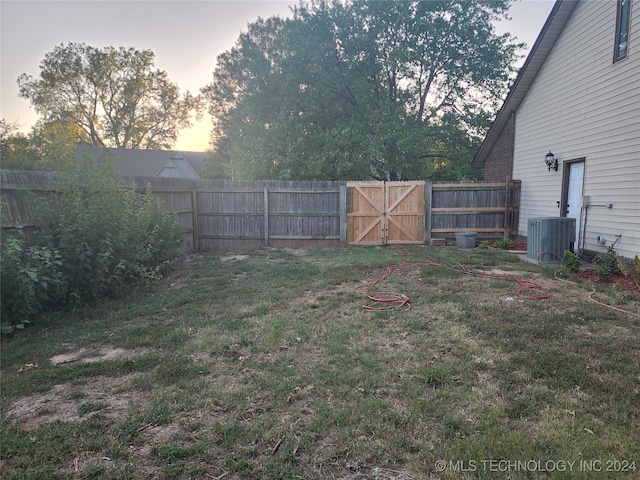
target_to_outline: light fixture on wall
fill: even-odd
[[[553,153],[550,151],[545,155],[545,163],[548,168],[549,171],[553,170],[558,171],[558,161],[555,157]]]

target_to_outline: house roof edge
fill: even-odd
[[[529,89],[569,19],[575,7],[581,0],[557,0],[554,5],[543,27],[510,89],[504,101],[482,143],[470,165],[475,168],[483,168],[488,156],[512,114],[519,106]]]

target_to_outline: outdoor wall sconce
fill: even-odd
[[[554,170],[554,171],[558,171],[558,161],[555,157],[553,153],[550,150],[545,156],[545,163],[548,168],[549,171]]]

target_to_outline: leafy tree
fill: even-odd
[[[29,170],[34,170],[39,158],[37,153],[33,147],[28,136],[17,131],[18,126],[14,123],[9,123],[4,118],[0,122],[0,151],[1,167],[4,169]]]
[[[217,120],[214,148],[219,158],[226,158],[238,178],[327,179],[358,179],[467,178],[473,175],[469,163],[513,74],[512,65],[519,47],[509,35],[495,35],[492,22],[506,13],[509,0],[474,2],[459,0],[381,2],[361,0],[319,1],[296,6],[292,20],[273,18],[252,23],[233,48],[219,56],[213,82],[202,90],[210,102],[210,112]]]
[[[180,129],[190,126],[190,115],[192,111],[200,112],[200,98],[187,93],[181,98],[177,85],[170,82],[166,72],[154,68],[154,55],[153,51],[119,47],[96,48],[83,44],[69,43],[57,47],[46,55],[40,66],[40,74],[38,78],[23,74],[18,77],[19,95],[31,102],[37,112],[42,115],[45,124],[67,125],[71,122],[80,128],[83,143],[94,146],[155,149],[170,148],[175,142]]]
[[[29,137],[33,148],[38,152],[38,159],[37,166],[38,170],[68,170],[75,165],[75,149],[82,141],[84,134],[83,130],[76,124],[70,120],[66,122],[55,122],[51,123],[39,122],[33,127]]]
[[[18,170],[65,170],[71,168],[75,162],[75,149],[81,140],[83,133],[79,127],[72,122],[55,122],[51,123],[39,122],[34,126],[28,134],[18,133],[16,124],[9,124],[3,119],[0,124],[0,149],[2,161],[2,168]]]

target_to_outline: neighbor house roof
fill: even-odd
[[[530,51],[490,129],[474,158],[471,165],[477,168],[483,168],[488,157],[494,145],[508,121],[511,113],[517,109],[524,98],[546,59],[569,19],[579,0],[557,0],[552,9],[538,37]]]
[[[198,173],[205,169],[204,160],[207,154],[206,152],[190,152],[159,150],[139,149],[112,148],[81,146],[75,152],[77,162],[87,159],[97,162],[105,155],[113,160],[114,173],[121,176],[139,176],[185,178],[199,178]]]

